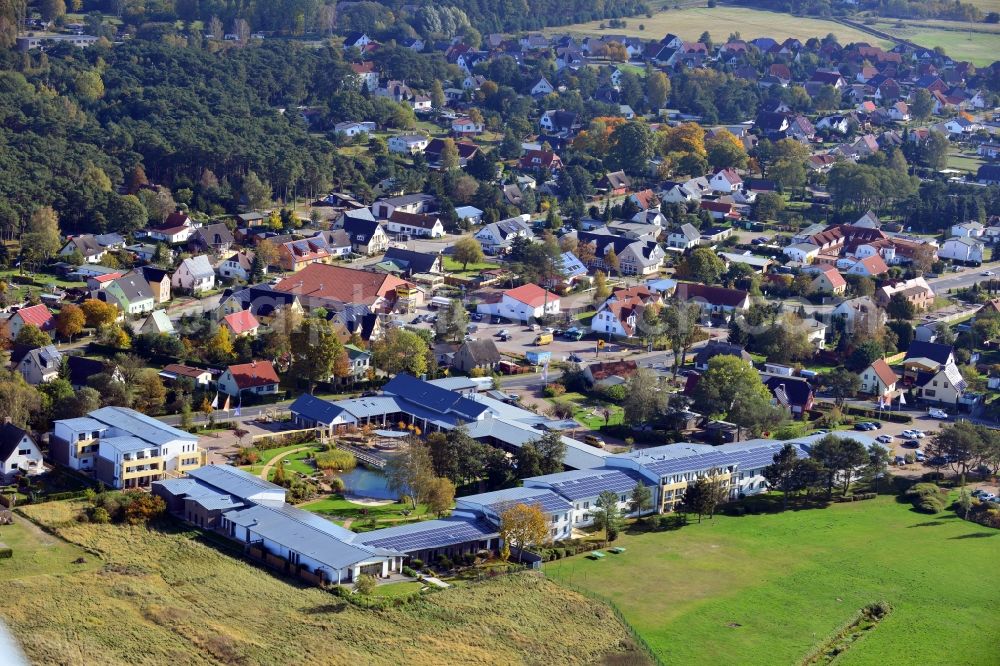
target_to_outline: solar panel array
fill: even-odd
[[[642,463],[644,467],[661,476],[678,473],[705,470],[713,468],[721,468],[736,465],[741,469],[753,469],[765,466],[772,462],[774,454],[781,449],[784,443],[778,442],[774,444],[737,451],[712,451],[707,453],[670,459]]]
[[[493,510],[500,514],[511,506],[518,504],[523,504],[531,506],[539,506],[543,512],[552,513],[571,510],[572,506],[568,501],[550,491],[546,491],[537,495],[521,498],[517,498],[501,499],[488,505]]]
[[[434,523],[446,523],[427,529],[394,534],[368,539],[364,535],[357,540],[371,547],[385,548],[402,552],[412,552],[420,550],[439,548],[496,536],[497,531],[482,521],[451,520],[453,521],[430,521]],[[391,528],[378,532],[390,532]],[[428,525],[416,527],[431,527]]]
[[[636,485],[637,479],[623,472],[615,470],[616,471],[606,471],[590,476],[552,483],[552,488],[561,495],[572,501],[596,496],[605,491],[611,491],[617,494],[630,492]]]

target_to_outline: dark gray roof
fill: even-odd
[[[28,432],[10,423],[0,424],[0,460],[4,461],[8,459]]]
[[[393,261],[409,272],[414,273],[423,273],[432,272],[439,255],[435,254],[415,251],[394,247],[390,247],[386,252],[383,258],[384,261]]]
[[[318,423],[329,424],[333,422],[337,416],[344,412],[344,409],[336,404],[316,397],[310,394],[303,394],[296,399],[289,408],[290,412],[310,420]]]
[[[439,387],[408,374],[403,373],[397,375],[383,387],[383,392],[397,397],[439,414],[452,413],[460,417],[475,421],[488,407],[452,391]]]

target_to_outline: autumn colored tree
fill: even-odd
[[[538,545],[548,542],[550,538],[548,521],[540,506],[518,503],[501,512],[499,533],[506,549],[517,548],[519,553],[518,561],[521,562],[521,551],[529,545]]]
[[[73,304],[66,304],[62,308],[56,318],[56,331],[62,337],[70,340],[82,331],[86,322],[86,318],[81,308]]]
[[[209,357],[215,361],[222,362],[230,360],[233,356],[234,351],[232,338],[228,327],[224,326],[219,326],[215,333],[209,341],[206,350]]]
[[[86,299],[81,305],[80,308],[85,318],[86,326],[93,328],[99,328],[113,324],[117,320],[119,313],[116,306],[94,298]]]

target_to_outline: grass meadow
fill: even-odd
[[[86,664],[366,664],[463,664],[484,663],[592,664],[630,643],[628,634],[608,608],[536,575],[525,574],[472,583],[416,599],[404,607],[376,611],[362,610],[316,588],[305,587],[249,564],[205,542],[199,532],[178,527],[160,530],[112,525],[81,524],[75,521],[79,503],[61,502],[23,507],[25,512],[74,544],[61,543],[56,551],[10,579],[2,573],[30,552],[22,537],[13,559],[0,563],[0,575],[4,580],[5,600],[0,612],[33,663]],[[77,570],[68,563],[82,554],[88,561]],[[0,539],[9,538],[7,528],[0,527]]]
[[[888,496],[871,501],[833,505],[829,508],[740,517],[720,516],[673,531],[625,535],[615,544],[627,547],[626,552],[596,561],[575,557],[546,564],[547,577],[581,588],[613,602],[666,664],[798,664],[867,604],[884,599],[894,610],[871,632],[838,657],[837,664],[996,664],[1000,603],[996,590],[996,572],[1000,563],[1000,532],[961,520],[950,512],[939,516],[919,514]]]
[[[718,6],[713,8],[699,7],[666,10],[655,13],[651,19],[644,16],[629,17],[625,28],[614,28],[600,29],[601,21],[597,21],[550,28],[549,33],[573,33],[590,35],[611,34],[620,34],[647,39],[659,39],[669,32],[691,41],[697,40],[703,31],[708,30],[716,42],[723,42],[731,33],[739,32],[744,40],[765,36],[780,40],[791,37],[804,41],[812,37],[821,38],[832,32],[843,43],[862,41],[874,44],[882,44],[876,37],[852,28],[829,21],[741,7],[724,7]]]

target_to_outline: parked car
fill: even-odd
[[[829,430],[823,429],[819,429],[812,432],[811,435],[824,435],[829,433]]]
[[[901,466],[907,464],[904,456],[898,455],[896,455],[893,460],[894,465],[899,465]]]
[[[479,322],[483,320],[483,315],[484,314],[477,312],[470,317],[474,321]]]
[[[892,435],[885,434],[880,436],[876,437],[876,441],[887,444],[892,442],[893,438]]]
[[[603,449],[605,446],[605,442],[599,437],[592,435],[586,435],[584,438],[584,442],[592,446]]]
[[[933,408],[928,411],[928,416],[932,418],[946,420],[950,418],[948,413],[941,409]]]
[[[990,270],[986,270],[981,273],[982,276],[986,276],[991,277],[996,275],[995,271]]]
[[[902,446],[906,448],[913,448],[915,449],[919,447],[919,443],[915,440],[911,439],[903,442]]]
[[[980,497],[984,495],[988,495],[989,493],[985,490],[980,488],[972,491],[971,494],[972,497]]]
[[[924,453],[918,449],[914,452],[917,462],[921,462],[922,463],[926,461],[926,457]]]

